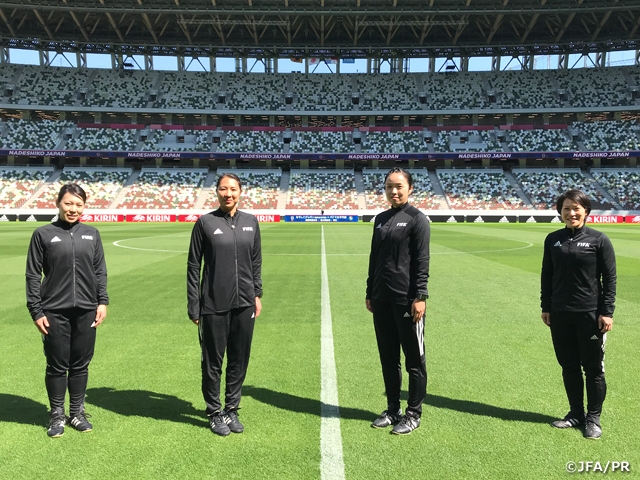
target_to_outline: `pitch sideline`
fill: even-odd
[[[321,410],[320,445],[321,451],[320,472],[322,480],[341,480],[345,478],[338,400],[337,378],[332,329],[332,321],[324,233],[324,225],[321,229],[321,390],[320,394]]]

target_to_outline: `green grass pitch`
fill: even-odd
[[[111,301],[106,322],[99,328],[96,354],[90,369],[87,410],[93,417],[94,431],[83,435],[69,428],[61,439],[48,439],[44,426],[48,420],[42,345],[25,307],[24,280],[25,255],[34,223],[0,225],[0,478],[135,478],[314,479],[320,477],[321,371],[320,329],[321,321],[321,228],[325,235],[345,478],[350,479],[567,478],[567,462],[629,462],[631,471],[622,478],[635,477],[640,469],[640,226],[596,226],[611,237],[618,258],[618,295],[614,327],[607,341],[606,367],[609,390],[602,421],[604,434],[600,441],[585,441],[578,430],[560,431],[548,426],[551,420],[566,413],[567,404],[548,329],[540,320],[539,281],[543,238],[558,225],[432,224],[432,264],[425,336],[429,382],[421,428],[405,438],[370,428],[369,423],[386,406],[371,317],[364,307],[365,282],[372,224],[263,224],[263,313],[257,321],[241,413],[246,433],[222,438],[211,433],[203,415],[197,330],[186,316],[185,270],[191,224],[98,224],[106,250]]]

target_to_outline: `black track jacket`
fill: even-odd
[[[425,215],[406,202],[402,207],[389,209],[376,216],[372,240],[367,283],[366,298],[406,305],[419,295],[428,295],[427,284],[429,273],[429,259],[430,224]]]
[[[98,305],[107,305],[109,301],[107,293],[107,272],[102,243],[98,230],[91,226],[77,222],[72,225],[61,220],[38,228],[33,232],[27,256],[26,275],[27,306],[34,321],[44,316],[43,310],[58,310],[70,308],[79,308],[87,310],[96,309]]]
[[[541,278],[541,307],[543,312],[554,312],[567,311],[571,312],[596,311],[603,316],[613,316],[616,291],[616,263],[613,247],[608,237],[600,232],[585,226],[574,231],[566,228],[551,233],[545,238]]]
[[[233,217],[219,209],[200,217],[195,224],[192,233],[187,266],[187,293],[189,318],[193,320],[200,319],[204,315],[223,313],[235,308],[245,307],[255,305],[255,297],[262,297],[261,264],[261,242],[258,220],[252,215],[237,210]],[[201,278],[201,268],[204,256],[204,271]]]

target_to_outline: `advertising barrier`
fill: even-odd
[[[549,211],[542,212],[528,211],[459,211],[423,211],[429,222],[436,223],[550,223],[563,224],[560,216]],[[112,223],[130,222],[135,223],[151,223],[196,222],[200,216],[209,212],[202,210],[192,212],[185,210],[175,210],[158,213],[147,211],[136,213],[127,213],[126,211],[108,210],[104,213],[98,211],[86,212],[80,217],[80,222],[91,223],[107,222]],[[307,214],[284,215],[280,212],[276,214],[251,212],[260,223],[294,222],[299,223],[356,223],[360,221],[364,223],[373,223],[378,213],[358,215],[363,212],[341,215],[337,214],[331,215]],[[0,211],[0,222],[55,222],[58,218],[57,212],[52,209],[31,210]],[[632,214],[626,211],[607,213],[592,213],[586,218],[589,224],[633,224],[640,225],[640,214]]]
[[[174,214],[130,214],[126,215],[126,222],[137,222],[141,223],[146,222],[175,222],[177,216]]]
[[[427,215],[428,220],[433,223],[463,223],[465,220],[465,215]]]
[[[280,215],[266,214],[254,214],[254,215],[260,223],[278,223],[282,220]]]
[[[284,215],[285,222],[348,222],[353,223],[359,221],[359,217],[355,215]]]
[[[18,217],[18,221],[33,222],[54,222],[59,219],[57,214],[19,214]]]
[[[202,214],[179,214],[177,217],[177,221],[180,222],[196,222]]]
[[[563,223],[558,215],[540,215],[532,214],[534,215],[526,214],[520,214],[519,217],[519,223]]]
[[[280,215],[270,214],[256,214],[254,215],[260,223],[276,223],[280,222]],[[177,215],[177,222],[196,222],[202,214],[181,214]]]
[[[517,215],[502,215],[480,214],[475,215],[466,215],[466,222],[469,223],[516,223],[518,219]]]
[[[603,223],[624,223],[625,217],[621,215],[589,215],[587,218],[587,223],[598,223],[602,224]]]
[[[88,223],[95,222],[124,222],[125,218],[124,214],[114,214],[92,213],[85,213],[80,217],[80,221]]]

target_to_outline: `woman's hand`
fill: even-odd
[[[42,317],[34,321],[34,324],[36,327],[42,334],[47,335],[48,333],[49,322],[45,315]]]
[[[611,317],[600,315],[598,318],[598,326],[601,332],[605,333],[611,330],[613,322],[613,318]]]
[[[260,297],[255,297],[255,318],[256,318],[260,315],[262,308],[261,301]]]
[[[107,312],[107,306],[105,305],[99,305],[97,308],[96,312],[96,316],[92,326],[95,328],[101,324],[104,320],[106,318]]]
[[[545,325],[550,326],[551,322],[550,317],[550,313],[548,312],[542,312],[541,315],[542,320]]]
[[[414,323],[418,323],[423,317],[425,313],[426,307],[426,301],[422,300],[415,299],[412,304],[411,311],[413,318]]]

